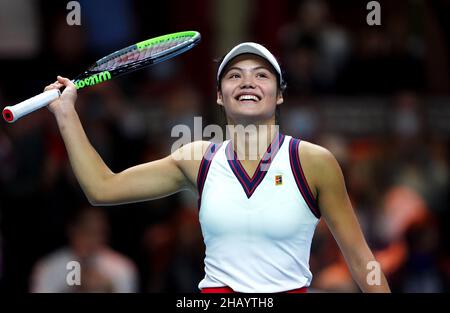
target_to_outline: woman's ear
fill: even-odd
[[[276,104],[279,105],[283,103],[284,101],[283,95],[281,91],[279,91],[277,97],[277,99]]]
[[[220,90],[217,90],[217,104],[224,106],[223,105],[223,98],[222,94]]]

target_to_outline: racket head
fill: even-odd
[[[135,44],[114,52],[100,59],[87,69],[85,72],[74,79],[74,83],[78,89],[98,84],[115,77],[155,64],[159,63],[174,57],[191,49],[199,43],[201,39],[200,33],[196,31],[183,31],[152,38]]]

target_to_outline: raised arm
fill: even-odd
[[[300,158],[307,161],[304,168],[306,177],[310,177],[311,185],[315,187],[315,191],[318,197],[318,202],[321,213],[330,230],[338,244],[350,270],[353,278],[364,292],[390,292],[389,286],[385,277],[381,270],[379,274],[380,280],[380,284],[372,284],[372,279],[367,280],[373,276],[368,275],[373,268],[367,264],[375,264],[370,262],[376,260],[367,244],[353,209],[346,190],[343,174],[338,163],[332,154],[327,150],[319,146],[311,144],[303,141],[300,149]]]
[[[60,98],[49,105],[49,109],[54,113],[61,134],[65,144],[73,171],[89,201],[94,205],[110,205],[148,200],[164,197],[190,187],[195,179],[194,175],[195,169],[189,168],[176,157],[180,150],[162,159],[135,166],[118,173],[113,173],[108,167],[90,143],[84,131],[74,106],[77,96],[77,92],[73,83],[66,78],[58,77],[58,81],[48,86],[45,90],[66,86]],[[201,146],[207,146],[200,141]]]

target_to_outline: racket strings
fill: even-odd
[[[111,70],[119,67],[128,65],[142,61],[151,58],[160,53],[166,51],[175,47],[181,45],[187,41],[191,37],[180,37],[178,38],[172,38],[168,40],[152,45],[141,50],[136,49],[130,50],[126,52],[108,60],[105,60],[105,62],[97,65],[91,70],[100,71]]]

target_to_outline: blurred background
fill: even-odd
[[[281,111],[281,127],[285,133],[322,145],[334,153],[343,169],[349,194],[369,244],[380,262],[394,292],[449,292],[450,286],[449,165],[450,113],[450,0],[413,0],[381,1],[381,26],[367,26],[367,1],[357,0],[332,1],[320,0],[195,0],[187,1],[101,0],[81,1],[81,25],[69,26],[66,21],[68,1],[18,0],[12,1],[0,0],[0,107],[14,104],[40,92],[59,75],[74,77],[97,59],[120,48],[151,37],[183,30],[197,30],[203,35],[201,44],[187,53],[167,62],[79,92],[77,108],[90,141],[113,171],[166,156],[176,138],[171,137],[171,128],[178,124],[193,125],[193,116],[202,116],[204,126],[218,121],[218,107],[215,101],[215,60],[241,41],[255,41],[263,44],[277,56],[285,73],[288,85]],[[110,207],[90,207],[73,174],[54,118],[48,110],[42,109],[12,124],[0,123],[0,289],[4,292],[198,292],[197,285],[203,276],[204,247],[198,222],[196,194],[183,193],[151,202]],[[310,263],[314,277],[312,292],[358,292],[335,242],[322,221],[315,234]],[[65,282],[67,261],[81,260],[83,285],[78,288],[68,288]]]

